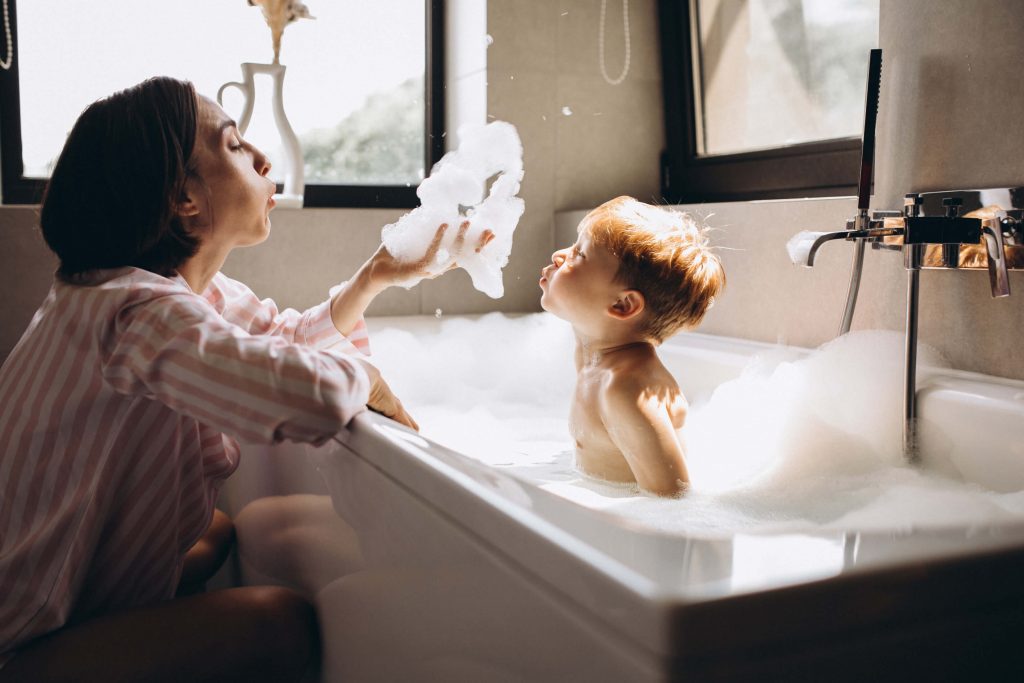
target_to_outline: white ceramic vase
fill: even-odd
[[[277,206],[284,208],[301,208],[303,203],[304,185],[304,167],[301,146],[286,116],[283,100],[283,84],[286,66],[281,64],[241,63],[242,82],[227,82],[220,87],[217,93],[217,102],[223,106],[222,95],[228,87],[237,87],[244,96],[243,110],[237,121],[239,132],[244,135],[251,119],[256,100],[255,81],[255,74],[267,74],[273,79],[272,104],[275,124],[284,149],[285,176],[283,192],[275,195]]]

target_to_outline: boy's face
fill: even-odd
[[[584,324],[589,321],[603,318],[606,312],[615,302],[622,288],[614,280],[619,267],[619,260],[605,248],[593,243],[588,231],[583,229],[574,245],[554,252],[551,264],[542,269],[539,283],[542,290],[541,304],[544,309],[569,322]]]

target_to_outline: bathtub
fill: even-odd
[[[965,524],[916,529],[894,523],[891,530],[678,535],[658,532],[606,511],[590,509],[440,445],[373,413],[359,416],[349,430],[318,449],[291,444],[244,448],[241,468],[225,485],[221,504],[235,517],[239,540],[234,579],[238,584],[289,584],[316,601],[324,640],[323,681],[694,681],[995,679],[1024,672],[1019,636],[1024,629],[1024,518],[991,525]],[[1010,494],[1024,490],[1024,383],[949,371],[938,373],[920,387],[920,414],[949,428],[949,457],[970,482]],[[687,367],[682,388],[692,401],[739,374],[751,357],[772,349],[766,344],[685,333],[668,341],[659,352],[668,367]],[[370,331],[397,326],[417,334],[431,333],[441,323],[431,317],[371,318]]]

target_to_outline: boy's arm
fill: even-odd
[[[689,482],[684,449],[669,411],[669,405],[676,397],[665,391],[650,390],[642,376],[630,375],[625,377],[615,377],[605,386],[600,403],[601,416],[610,439],[622,453],[641,488],[662,496],[674,496],[684,491]]]

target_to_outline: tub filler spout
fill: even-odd
[[[903,450],[908,459],[914,461],[918,456],[916,389],[916,360],[920,274],[921,269],[951,270],[987,269],[993,298],[1007,297],[1010,293],[1008,270],[1024,268],[1024,245],[1021,238],[1024,227],[1024,188],[997,188],[906,194],[903,211],[868,212],[862,209],[854,219],[848,220],[845,230],[823,233],[801,233],[790,241],[790,254],[794,262],[813,267],[817,251],[828,242],[840,239],[856,242],[857,251],[840,334],[849,330],[858,291],[864,244],[871,244],[873,249],[902,251],[908,276],[906,326],[906,345]]]

